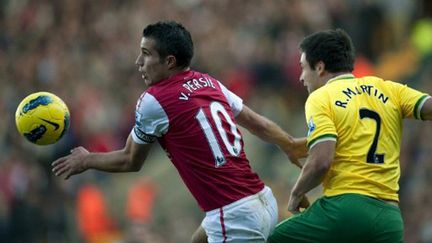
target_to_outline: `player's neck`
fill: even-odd
[[[190,70],[190,67],[187,67],[183,68],[178,68],[170,70],[168,77],[168,79],[176,75]]]
[[[344,72],[331,73],[331,75],[332,77],[330,78],[334,78],[341,75],[350,75],[353,73],[346,71],[342,71]]]
[[[326,83],[330,80],[335,78],[341,75],[346,75],[348,74],[349,75],[353,73],[349,72],[344,71],[344,72],[328,73],[327,74],[326,76],[325,74],[325,83]]]
[[[162,80],[166,80],[170,79],[175,76],[179,74],[190,70],[190,67],[186,67],[184,68],[175,68],[168,71],[166,77]]]

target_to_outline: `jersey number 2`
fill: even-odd
[[[367,162],[370,163],[379,164],[383,164],[384,162],[384,154],[376,154],[377,144],[378,146],[378,140],[381,128],[381,119],[378,113],[374,111],[367,109],[363,108],[359,111],[360,115],[360,119],[369,118],[375,120],[376,124],[376,130],[371,147],[370,148],[367,155]]]
[[[209,107],[210,108],[211,116],[216,126],[218,132],[223,141],[223,142],[229,153],[233,156],[238,156],[241,151],[241,142],[240,144],[241,136],[239,133],[236,125],[233,121],[224,107],[218,102],[212,102]],[[212,127],[209,122],[202,108],[200,108],[196,116],[196,120],[197,119],[206,137],[212,152],[215,159],[215,167],[219,167],[226,163],[226,159],[221,149]],[[230,127],[231,132],[235,137],[232,145],[228,139],[226,131],[222,125],[222,121],[219,112],[228,123]]]

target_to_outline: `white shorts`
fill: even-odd
[[[278,212],[276,199],[274,197],[270,188],[266,186],[263,190],[254,195],[248,196],[223,207],[206,212],[206,216],[201,224],[207,234],[209,243],[223,243],[234,242],[239,243],[243,242],[254,243],[262,243],[266,242],[267,238],[276,225],[278,218]]]

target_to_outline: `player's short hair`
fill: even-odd
[[[184,68],[189,66],[194,53],[193,52],[193,42],[189,31],[182,25],[174,21],[168,21],[164,22],[159,22],[146,26],[143,31],[143,37],[150,38],[154,39],[156,43],[156,49],[160,57],[163,58],[167,57],[169,55],[173,55],[176,59],[178,67]]]
[[[339,72],[352,72],[354,68],[355,50],[350,36],[342,29],[337,29],[335,30],[329,30],[317,32],[306,37],[300,44],[300,50],[305,53],[306,59],[313,70],[315,69],[316,64],[320,61],[324,62],[326,71],[334,73]]]

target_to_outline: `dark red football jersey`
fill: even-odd
[[[242,100],[223,86],[220,82],[206,74],[193,71],[187,71],[159,82],[150,87],[138,100],[136,111],[136,124],[132,132],[132,137],[136,143],[150,143],[157,139],[180,174],[183,180],[203,210],[208,211],[224,206],[242,198],[256,193],[263,189],[264,184],[252,170],[243,148],[244,143],[234,118],[242,109]]]

